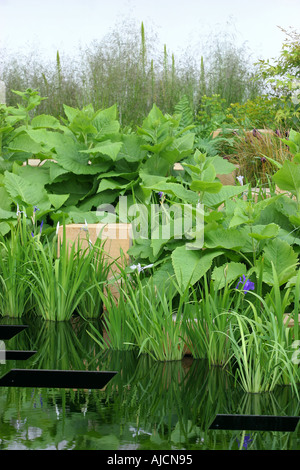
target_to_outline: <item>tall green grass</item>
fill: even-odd
[[[6,237],[1,234],[0,241],[0,316],[16,317],[19,318],[30,310],[31,306],[31,292],[28,273],[28,267],[32,259],[33,247],[33,243],[27,225],[27,221],[25,216],[19,216],[15,225],[11,227],[10,237]]]
[[[212,280],[209,284],[205,275],[203,285],[193,289],[189,302],[185,304],[184,309],[183,321],[186,343],[194,358],[208,359],[209,366],[223,366],[227,361],[230,354],[230,347],[227,336],[230,323],[233,320],[229,313],[231,309],[237,306],[238,295],[234,289],[227,285],[222,289],[218,290]]]
[[[11,90],[37,89],[42,96],[48,97],[35,112],[49,114],[58,117],[64,115],[63,104],[81,108],[91,103],[95,109],[102,109],[117,104],[121,126],[141,125],[143,119],[150,111],[154,103],[165,113],[173,114],[175,106],[183,96],[187,96],[195,115],[204,92],[208,95],[217,94],[226,100],[227,105],[236,101],[242,101],[250,96],[258,94],[260,90],[258,86],[253,84],[250,79],[253,73],[248,54],[241,48],[236,48],[233,40],[222,33],[202,45],[203,49],[200,54],[197,46],[197,53],[185,50],[175,56],[166,44],[158,47],[159,37],[143,24],[139,25],[128,18],[100,41],[95,41],[80,51],[77,57],[68,57],[60,50],[52,60],[45,59],[39,51],[31,51],[23,56],[1,52],[0,60],[2,77],[6,84],[8,105],[13,106],[17,105],[18,99]],[[202,56],[201,67],[197,60]]]
[[[234,312],[230,314],[236,320],[234,326],[231,325],[228,334],[229,343],[232,351],[228,361],[231,365],[236,380],[246,392],[253,393],[271,392],[278,386],[290,385],[298,397],[298,388],[300,381],[299,365],[293,361],[294,347],[294,341],[297,340],[299,327],[298,322],[298,305],[299,294],[297,294],[294,309],[291,315],[294,319],[294,326],[290,327],[285,319],[286,308],[289,303],[289,289],[283,296],[280,290],[278,280],[274,266],[273,271],[274,284],[270,292],[265,299],[254,292],[249,292],[249,295],[254,297],[254,301],[247,300],[252,312],[252,316]],[[300,274],[298,274],[296,284],[299,288],[300,282]]]
[[[172,282],[163,286],[157,286],[152,277],[141,279],[139,274],[130,276],[124,269],[119,279],[118,296],[111,292],[108,284],[106,292],[102,294],[105,310],[103,327],[108,334],[104,335],[91,324],[89,333],[103,349],[108,347],[117,350],[135,349],[139,355],[147,355],[157,361],[169,361],[182,359],[186,345],[183,337],[182,316],[184,304],[187,299],[186,295],[180,292],[178,286]]]
[[[96,251],[98,247],[96,244],[83,249],[82,245],[79,241],[71,243],[67,241],[64,228],[64,235],[58,252],[57,237],[44,241],[36,240],[35,250],[33,252],[33,260],[29,272],[32,278],[32,292],[35,302],[35,313],[46,320],[59,321],[68,321],[78,308],[87,314],[87,305],[92,305],[84,297],[93,295],[92,289],[95,293],[95,285],[104,281],[105,277],[106,269],[103,270],[102,265],[97,265],[97,260],[99,263],[99,254],[95,256]],[[97,316],[101,316],[102,312],[97,309],[102,307],[98,299],[92,304],[93,310],[89,313],[92,317]]]

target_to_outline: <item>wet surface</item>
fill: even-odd
[[[218,367],[210,369],[205,360],[195,360],[187,356],[182,361],[156,362],[142,354],[139,358],[135,352],[102,351],[86,332],[87,324],[79,319],[74,319],[70,322],[46,322],[35,319],[21,320],[29,326],[5,342],[6,351],[35,351],[35,354],[25,360],[12,359],[0,364],[0,379],[14,369],[28,370],[111,371],[119,372],[102,389],[71,387],[62,388],[31,386],[0,386],[0,449],[141,450],[236,450],[240,448],[246,450],[300,450],[300,430],[298,422],[294,429],[275,430],[265,429],[268,423],[261,418],[262,430],[255,429],[255,423],[244,422],[239,429],[230,429],[227,422],[224,429],[209,429],[217,415],[227,416],[227,420],[233,416],[268,417],[270,423],[272,416],[287,422],[288,418],[298,418],[300,414],[300,404],[289,387],[279,387],[271,394],[246,394],[234,386],[233,379],[228,372]],[[7,319],[1,319],[0,324],[7,323]]]

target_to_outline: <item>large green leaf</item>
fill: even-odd
[[[83,150],[81,146],[77,143],[70,137],[62,136],[61,140],[56,146],[56,159],[61,166],[66,170],[79,175],[83,174],[90,175],[97,174],[107,170],[110,166],[109,162],[103,162],[95,164],[89,164],[89,155],[81,152]]]
[[[223,186],[222,183],[218,182],[213,182],[197,180],[193,180],[190,186],[191,190],[199,192],[206,191],[204,192],[212,193],[214,194],[219,192]]]
[[[296,272],[296,267],[298,260],[297,254],[296,254],[291,246],[286,242],[282,240],[276,238],[276,239],[269,241],[267,245],[263,250],[264,256],[264,264],[263,281],[272,286],[274,282],[272,268],[272,264],[273,262],[278,278],[280,286],[281,285],[288,281]]]
[[[31,121],[31,127],[34,129],[46,128],[57,129],[62,129],[63,127],[60,123],[58,119],[57,120],[54,116],[42,114],[41,115],[35,116]]]
[[[108,156],[114,161],[116,160],[121,148],[122,148],[123,143],[121,142],[112,142],[109,139],[98,143],[92,148],[84,150],[80,150],[80,153],[94,155],[99,153],[103,155],[107,155]]]
[[[42,146],[31,138],[28,134],[23,133],[15,138],[9,145],[7,148],[10,152],[18,152],[27,153],[31,155],[34,154],[38,154],[42,152],[43,150]]]
[[[215,156],[213,157],[207,157],[206,160],[212,164],[215,168],[216,173],[221,175],[225,174],[229,174],[236,170],[236,166],[225,159],[219,156]]]
[[[56,209],[60,208],[68,199],[70,195],[68,194],[62,194],[64,195],[56,194],[49,194],[48,196],[52,206]]]
[[[217,289],[222,289],[227,283],[228,285],[244,274],[246,274],[246,268],[245,264],[236,262],[228,262],[219,267],[215,267],[212,273],[212,279],[215,281]]]
[[[127,189],[133,185],[135,181],[134,180],[130,182],[122,183],[117,180],[105,178],[102,178],[99,185],[97,192],[99,193],[100,192],[105,191],[109,189],[114,189],[112,190],[119,189]]]
[[[4,177],[3,183],[7,191],[15,202],[20,204],[25,203],[29,205],[36,205],[42,210],[46,210],[50,209],[51,205],[48,196],[47,192],[41,183],[37,183],[29,182],[25,179],[15,174],[6,171]]]
[[[197,193],[194,192],[187,189],[181,184],[168,182],[167,183],[165,179],[158,182],[152,186],[145,186],[145,189],[150,189],[157,192],[161,191],[170,195],[174,196],[187,203],[192,203],[197,204],[199,199]]]
[[[91,211],[85,212],[78,208],[74,206],[70,206],[70,207],[63,208],[63,211],[67,213],[73,223],[78,224],[85,224],[85,220],[88,224],[93,224],[98,223],[100,219],[99,218],[96,213],[97,212]]]
[[[117,133],[120,127],[120,125],[117,120],[118,116],[118,112],[116,104],[110,107],[96,112],[92,120],[92,123],[96,128],[98,132],[97,137],[114,133]]]
[[[214,230],[205,231],[205,246],[208,248],[216,248],[235,249],[239,249],[245,244],[246,240],[246,236],[235,229],[227,229],[219,227]]]
[[[189,250],[184,246],[176,248],[171,255],[172,259],[172,262],[177,281],[182,288],[185,289],[190,285],[194,284],[209,270],[212,265],[214,258],[223,254],[223,251],[218,250],[214,251],[204,250]]]
[[[255,225],[252,232],[249,232],[249,236],[257,240],[263,240],[273,238],[278,234],[280,227],[276,224],[272,223],[265,226],[259,225]]]
[[[273,179],[280,189],[284,190],[289,191],[294,194],[300,193],[300,167],[299,163],[297,163],[287,160],[285,160],[283,164],[282,168],[273,175]]]
[[[169,146],[167,146],[161,151],[160,156],[165,159],[171,164],[178,162],[191,154],[193,150],[194,142],[195,135],[192,133],[188,133],[180,137],[173,139]]]
[[[216,193],[215,194],[211,193],[205,193],[203,199],[203,203],[209,207],[219,206],[219,205],[223,203],[228,199],[241,194],[248,189],[248,185],[244,185],[246,186],[224,186]]]
[[[17,217],[16,213],[0,208],[0,220],[7,220],[13,218],[17,218]]]
[[[143,161],[148,153],[141,148],[143,141],[143,139],[135,134],[124,134],[121,139],[123,145],[122,146],[119,151],[118,158],[116,159],[124,159],[129,162],[136,162]]]

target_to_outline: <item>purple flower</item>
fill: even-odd
[[[243,285],[243,290],[246,294],[249,290],[254,290],[255,286],[254,283],[248,280],[244,274],[243,277],[243,282],[241,278],[241,276],[236,288],[237,290],[240,283],[244,284]]]
[[[247,449],[250,442],[252,442],[251,436],[249,435],[245,435],[244,439],[243,440],[243,448],[246,449]],[[238,443],[239,447],[240,445],[240,443],[238,439],[236,439]]]
[[[158,192],[159,199],[160,198],[164,197],[163,196],[163,192],[162,191]]]
[[[34,213],[40,210],[37,206],[34,206]]]
[[[40,226],[40,234],[42,231],[43,223],[44,223],[42,219]]]
[[[266,162],[266,158],[265,157],[261,157],[261,162]]]
[[[34,237],[34,233],[32,232],[31,231],[31,236]]]

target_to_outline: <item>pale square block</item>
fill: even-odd
[[[105,241],[104,250],[107,255],[108,264],[112,263],[108,276],[108,280],[111,280],[110,290],[117,300],[119,295],[117,287],[117,281],[114,280],[115,275],[117,275],[119,271],[117,264],[112,262],[115,260],[123,267],[128,264],[129,258],[128,251],[132,244],[132,239],[131,224],[119,223],[100,224],[90,224],[86,225],[82,224],[70,224],[65,226],[67,244],[69,241],[71,245],[74,242],[80,241],[82,249],[86,249],[88,246],[88,239],[94,244],[98,237]],[[58,232],[58,254],[61,241],[63,237],[63,226],[60,226]]]
[[[70,224],[65,226],[66,236],[67,242],[73,243],[80,239],[82,248],[84,249],[88,247],[88,238],[93,245],[98,238],[105,240],[104,249],[110,258],[111,259],[120,260],[121,250],[123,251],[126,261],[129,258],[127,252],[132,243],[131,228],[131,224],[117,223],[104,224],[98,223],[100,224]],[[60,226],[58,232],[58,244],[60,245],[64,230],[63,226]]]

